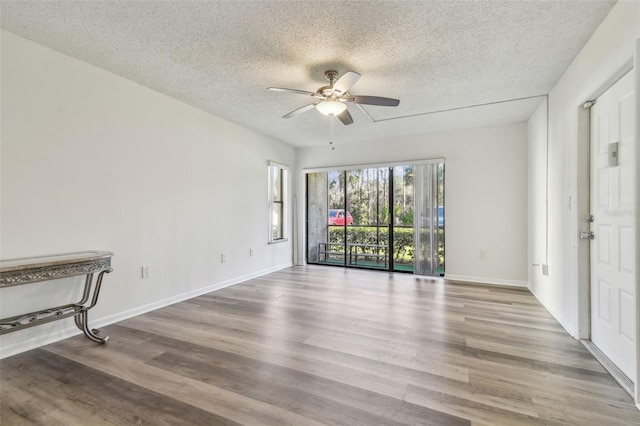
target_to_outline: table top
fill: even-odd
[[[88,251],[50,255],[1,260],[0,261],[0,273],[19,271],[28,269],[41,268],[73,264],[93,261],[104,258],[109,258],[113,256],[113,252],[93,250],[94,251]]]

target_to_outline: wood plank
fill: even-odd
[[[47,350],[65,357],[89,367],[96,369],[100,369],[108,374],[130,383],[135,383],[146,389],[160,394],[162,399],[171,398],[197,408],[207,411],[228,421],[244,424],[256,422],[256,419],[262,419],[264,424],[283,425],[297,425],[301,424],[318,425],[323,424],[275,406],[245,397],[237,393],[225,390],[213,385],[140,362],[135,358],[123,353],[109,353],[105,351],[96,351],[92,348],[86,348],[82,351],[71,352],[58,345],[51,345]]]
[[[6,389],[2,388],[3,400],[11,401],[2,411],[2,424],[21,424],[23,419],[37,423],[49,423],[50,418],[64,423],[97,425],[120,424],[214,424],[234,426],[240,424],[207,411],[148,390],[131,382],[125,381],[44,350],[29,351],[27,356],[14,358],[9,361],[7,368],[3,370],[3,380],[10,380],[13,384],[21,382],[28,386],[29,392],[10,392]],[[37,409],[20,411],[20,399],[28,403],[37,401]],[[11,413],[21,413],[21,419],[16,418]],[[38,417],[29,418],[34,411]]]
[[[406,400],[422,406],[467,419],[474,422],[480,422],[486,424],[510,424],[529,425],[554,424],[540,419],[533,415],[523,414],[498,407],[494,405],[489,405],[477,402],[471,399],[464,398],[457,395],[427,389],[413,385],[408,385]]]

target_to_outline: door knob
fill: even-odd
[[[595,236],[593,232],[581,232],[580,235],[580,239],[587,239],[592,240],[596,237]]]

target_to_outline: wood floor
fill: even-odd
[[[431,280],[410,275],[317,266],[290,268],[106,327],[103,332],[112,338],[107,346],[95,345],[82,335],[0,361],[1,424],[92,425],[383,425],[516,425],[521,424],[640,425],[640,413],[630,398],[580,344],[569,336],[527,290]]]

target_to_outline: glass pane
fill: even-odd
[[[341,171],[330,171],[327,175],[328,197],[328,217],[327,221],[328,227],[328,238],[325,256],[320,258],[326,263],[339,264],[344,265],[346,261],[345,250],[345,199],[344,195],[345,187],[345,172]]]
[[[443,276],[445,271],[445,224],[444,217],[445,213],[444,208],[444,190],[445,168],[445,164],[441,162],[438,166],[438,256],[437,269],[438,275]]]
[[[281,173],[281,169],[277,167],[272,166],[271,169],[272,195],[274,201],[282,201],[282,195],[281,190],[282,186]]]
[[[413,271],[415,253],[414,234],[414,196],[415,170],[414,166],[398,166],[393,169],[394,176],[393,209],[394,226],[393,235],[394,265],[394,270],[401,271]]]
[[[283,203],[286,202],[287,194],[288,175],[288,171],[285,169],[280,169],[280,177],[279,196],[279,200],[283,202]]]
[[[307,174],[307,262],[312,263],[317,263],[324,260],[327,249],[326,245],[329,240],[329,211],[327,202],[328,198],[328,175],[325,171],[320,173],[311,173]]]
[[[382,245],[386,246],[387,254],[388,258],[392,256],[390,244],[390,219],[389,208],[390,186],[390,176],[389,167],[376,169],[376,197],[377,201],[376,206],[376,219],[375,223],[376,227],[376,244]],[[384,269],[389,268],[390,259],[387,259],[387,264]]]
[[[388,169],[370,169],[352,170],[347,173],[347,224],[348,258],[347,262],[349,266],[382,269],[389,269],[388,223],[380,222],[381,208],[389,202],[379,195],[388,185]],[[379,170],[383,170],[382,176]]]
[[[281,203],[272,203],[272,239],[275,240],[284,238],[283,237],[282,214],[283,204]]]

